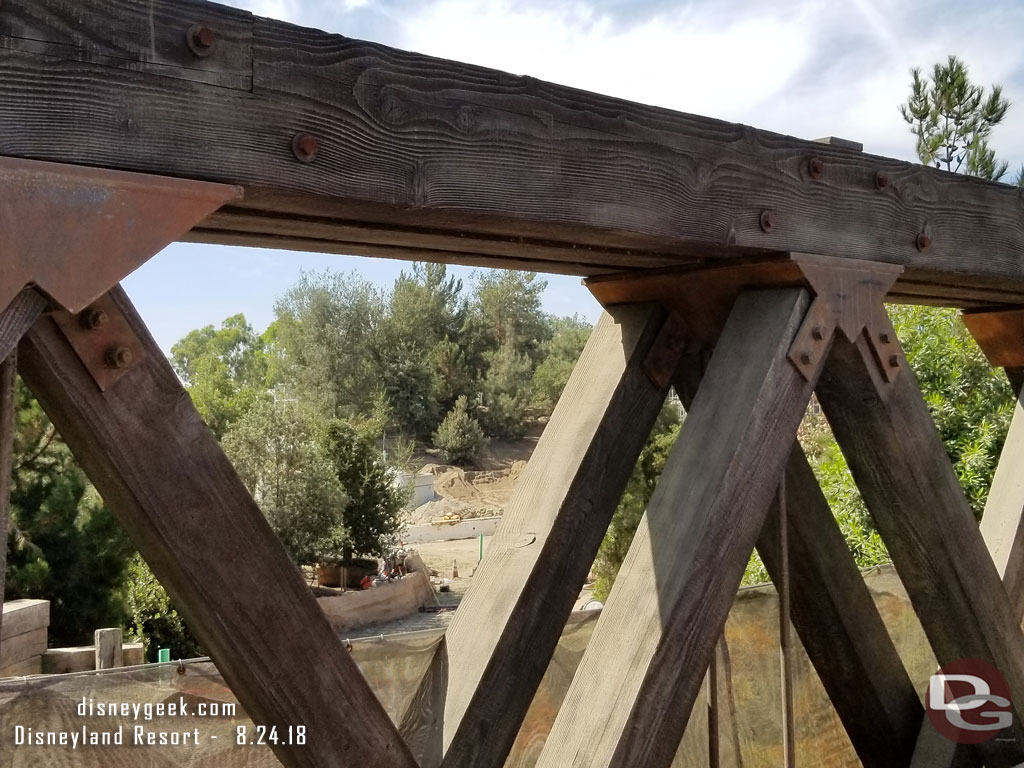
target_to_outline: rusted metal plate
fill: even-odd
[[[104,294],[78,314],[62,311],[55,312],[52,317],[102,392],[106,391],[139,364],[145,355],[145,349],[118,308],[108,294]]]
[[[1017,307],[1008,309],[964,312],[962,316],[965,324],[993,366],[1011,368],[1024,366],[1024,308]]]
[[[240,198],[243,190],[234,186],[156,176],[0,157],[0,307],[5,307],[23,287],[32,283],[65,309],[76,314],[134,270],[226,202]]]

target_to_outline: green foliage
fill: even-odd
[[[910,306],[894,306],[889,308],[895,328],[923,392],[930,411],[963,488],[976,514],[980,520],[1000,451],[1012,417],[1014,397],[1003,370],[992,368],[955,310]]]
[[[531,384],[532,397],[534,406],[548,412],[553,409],[590,335],[591,326],[579,317],[556,318],[552,324],[553,334],[545,355],[534,371]]]
[[[466,396],[460,396],[433,436],[434,445],[441,450],[444,460],[451,464],[463,464],[473,459],[484,444],[484,434],[478,422],[469,414]]]
[[[403,525],[401,513],[408,498],[407,493],[399,488],[378,450],[349,423],[336,419],[327,428],[325,438],[325,453],[348,500],[342,516],[350,539],[346,549],[346,559],[353,554],[382,556],[397,539]]]
[[[671,400],[662,408],[651,435],[637,462],[602,543],[593,567],[596,578],[594,589],[595,599],[606,600],[616,576],[625,558],[638,526],[672,447],[679,433],[681,424],[681,410],[675,402]]]
[[[340,561],[351,546],[352,538],[345,519],[347,498],[310,413],[294,402],[261,402],[241,418],[224,438],[223,445],[242,479],[296,564],[316,564]]]
[[[18,409],[14,445],[10,527],[7,548],[4,599],[33,598],[51,600],[50,642],[57,645],[76,645],[91,642],[95,628],[121,625],[125,617],[121,589],[132,547],[119,525],[90,484],[34,398],[19,380],[17,392]]]
[[[486,375],[481,385],[481,398],[483,407],[481,411],[481,422],[489,435],[507,438],[521,437],[525,433],[527,412],[530,402],[530,385],[532,370],[530,359],[518,351],[512,343],[505,343],[496,350],[487,354],[488,367]]]
[[[916,150],[921,161],[947,170],[998,181],[1005,173],[1008,166],[1006,162],[998,162],[988,142],[992,129],[1004,119],[1011,103],[1002,96],[1002,88],[994,84],[987,95],[983,87],[970,82],[967,64],[951,55],[945,64],[939,63],[934,65],[931,79],[922,75],[920,67],[912,70],[911,93],[906,103],[900,105],[900,112],[917,138]]]
[[[144,642],[146,661],[157,662],[160,648],[170,648],[172,658],[182,659],[203,656],[205,653],[175,608],[166,592],[142,558],[137,553],[129,562],[125,587],[125,597],[130,618],[129,633],[138,641]]]
[[[483,320],[489,349],[509,347],[528,356],[535,361],[539,358],[544,345],[551,338],[551,330],[547,317],[541,310],[541,296],[547,285],[546,280],[540,279],[536,273],[506,270],[476,273],[475,300],[475,310]]]
[[[224,320],[219,330],[211,325],[192,331],[171,348],[171,363],[188,390],[197,409],[218,438],[245,412],[254,406],[257,400],[264,397],[268,387],[269,363],[266,352],[266,343],[246,321],[244,315],[238,314]]]

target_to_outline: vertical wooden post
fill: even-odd
[[[575,676],[540,757],[538,768],[629,766],[665,768],[671,764],[772,497],[813,385],[787,358],[810,302],[803,288],[744,292],[736,299],[706,373]]]
[[[708,720],[707,718],[709,768],[720,768],[720,746],[718,676],[717,672],[718,654],[716,645],[716,649],[712,656],[708,671]]]
[[[790,584],[787,510],[785,473],[783,473],[778,490],[779,540],[779,549],[781,564],[780,578],[777,584],[779,603],[779,622],[782,710],[784,768],[795,768],[795,742],[792,674],[792,651],[790,634]]]
[[[95,669],[100,670],[123,667],[123,637],[121,628],[105,628],[96,630],[94,634],[95,648]]]

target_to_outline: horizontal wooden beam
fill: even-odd
[[[263,18],[200,0],[120,0],[84,5],[76,0],[4,0],[0,13],[0,154],[241,184],[246,188],[246,203],[195,234],[222,241],[230,231],[240,244],[351,249],[360,242],[379,249],[378,234],[398,226],[431,235],[425,251],[455,261],[481,256],[494,260],[493,241],[526,254],[521,265],[569,262],[581,274],[651,265],[651,261],[728,257],[786,249],[884,261],[907,266],[915,276],[915,296],[928,301],[927,285],[1024,291],[1024,219],[1017,189],[863,153],[847,146],[816,143],[398,50]],[[281,214],[299,225],[283,238],[279,222],[250,220],[254,210]],[[209,27],[215,42],[199,51],[188,33],[193,24]],[[315,138],[293,150],[293,139],[303,132]]]

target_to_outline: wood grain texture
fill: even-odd
[[[55,54],[63,58],[194,81],[221,87],[249,91],[252,86],[252,15],[244,11],[200,0],[153,0],[111,3],[106,0],[55,0],[41,3],[36,0],[5,0],[0,7],[0,47],[39,54]],[[208,55],[199,55],[188,46],[186,36],[192,26],[205,26],[214,31],[216,39]]]
[[[108,391],[101,394],[51,318],[40,318],[19,345],[21,374],[87,473],[209,653],[246,711],[258,723],[277,726],[306,725],[310,743],[304,747],[277,747],[274,752],[287,768],[364,765],[413,768],[415,763],[391,722],[317,605],[303,579],[192,404],[170,366],[119,287],[110,294],[148,352]]]
[[[446,635],[449,653],[449,685],[445,711],[446,767],[500,768],[505,762],[631,473],[667,394],[668,380],[661,387],[653,383],[643,368],[665,322],[665,311],[654,305],[616,307],[601,317],[581,355],[522,477],[487,553]],[[682,353],[681,345],[668,344],[674,370]]]
[[[0,314],[0,359],[7,359],[15,350],[20,339],[31,326],[48,305],[48,301],[37,291],[30,287],[21,290]]]
[[[804,648],[816,670],[865,768],[904,768],[909,764],[924,711],[915,689],[799,443],[792,446],[785,472],[787,496],[789,561],[791,588],[791,618]],[[781,580],[781,561],[778,549],[780,521],[774,504],[763,527],[756,547],[774,582]]]
[[[940,664],[963,658],[978,658],[993,664],[1004,674],[1012,690],[1024,690],[1024,637],[995,567],[910,369],[902,370],[881,398],[873,385],[860,348],[866,342],[862,335],[855,344],[837,339],[816,392],[858,485]],[[988,741],[979,747],[989,768],[1015,765],[1024,760],[1024,730],[1019,702],[1015,704],[1013,729],[1001,735],[1013,741]]]
[[[0,546],[0,604],[1,608],[4,601],[6,559],[10,513],[10,496],[12,477],[13,444],[16,425],[16,395],[17,353],[6,352],[0,365]],[[10,633],[5,636],[3,620],[5,611],[0,611],[0,656],[3,652],[3,644]],[[5,313],[0,316],[0,325],[4,325],[9,314]],[[47,603],[45,613],[48,625],[49,608]]]
[[[624,766],[667,767],[671,763],[780,476],[813,386],[785,358],[810,302],[805,289],[745,292],[737,301],[603,611],[538,762],[538,768]]]
[[[1024,471],[1024,408],[1018,396],[1010,428],[1002,450],[985,508],[980,528],[983,538],[1006,590],[1013,614],[1020,621],[1024,621]],[[972,748],[955,745],[936,731],[929,721],[925,721],[920,730],[912,768],[957,768],[981,765],[980,757]]]
[[[468,234],[540,238],[560,245],[573,263],[592,263],[573,256],[573,247],[588,246],[689,257],[794,250],[886,261],[913,267],[918,278],[955,287],[1001,280],[1005,288],[1024,287],[1024,229],[1019,192],[1007,186],[701,117],[650,107],[487,69],[446,61],[270,20],[238,18],[252,34],[251,92],[181,78],[182,69],[144,62],[128,68],[103,56],[143,57],[132,20],[139,4],[130,0],[95,1],[70,25],[72,0],[6,2],[0,57],[0,154],[240,183],[269,210],[311,213],[323,219],[404,225],[447,234],[453,245]],[[190,17],[239,14],[211,4],[153,2],[152,29],[141,40],[179,40],[183,18],[166,10],[184,6]],[[289,148],[297,131],[315,134],[321,147],[314,163],[298,163]],[[758,219],[765,208],[775,210],[777,225],[763,232]],[[812,179],[807,166],[812,156],[824,161],[824,175]],[[915,247],[916,236],[928,228],[933,242],[923,253]],[[873,182],[877,171],[888,173],[889,186],[879,191]],[[629,270],[638,264],[625,252],[616,267]],[[260,244],[261,232],[245,232],[245,242]]]
[[[95,629],[94,635],[95,655],[94,659],[95,669],[99,670],[117,668],[123,666],[123,656],[122,647],[123,641],[122,630],[118,628]]]

